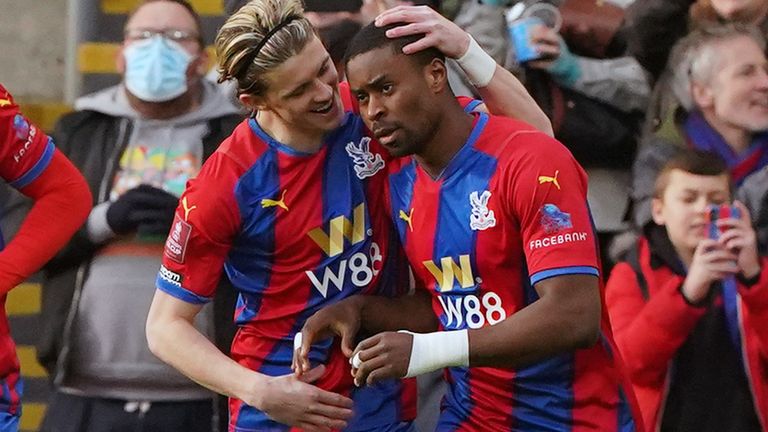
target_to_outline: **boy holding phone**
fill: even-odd
[[[731,181],[725,164],[717,156],[699,151],[687,151],[669,161],[656,179],[652,210],[654,223],[623,262],[616,265],[607,284],[606,301],[616,342],[626,362],[647,430],[678,431],[760,431],[768,418],[768,271],[763,271],[765,260],[758,256],[755,234],[747,208],[737,200],[731,204]]]

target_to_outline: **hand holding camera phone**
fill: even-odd
[[[708,222],[707,229],[709,238],[717,240],[722,246],[737,256],[738,271],[745,277],[750,278],[760,272],[760,261],[757,251],[757,238],[748,211],[744,205],[738,202],[730,204],[725,204],[709,207],[706,217]]]
[[[736,206],[732,204],[722,204],[718,205],[712,205],[708,207],[706,215],[708,237],[714,240],[718,240],[728,227],[719,227],[717,221],[721,219],[733,218],[734,219],[741,219],[741,214],[740,209]]]

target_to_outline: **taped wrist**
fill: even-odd
[[[456,331],[442,331],[424,334],[420,333],[402,332],[409,333],[413,336],[412,349],[406,377],[413,377],[447,367],[460,366],[469,366],[469,352],[468,333],[465,329]]]
[[[492,79],[496,69],[496,63],[494,59],[482,49],[471,35],[468,50],[460,57],[456,61],[465,73],[470,82],[476,87],[481,88],[487,86]]]

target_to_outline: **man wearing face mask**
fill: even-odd
[[[78,166],[89,182],[95,200],[87,223],[64,250],[44,269],[43,315],[47,321],[39,340],[38,356],[53,378],[56,390],[49,404],[42,431],[212,431],[214,396],[150,354],[144,334],[145,321],[154,290],[155,279],[178,200],[188,179],[196,176],[203,162],[242,118],[237,108],[203,77],[208,65],[198,16],[186,0],[146,0],[128,18],[117,66],[123,78],[120,84],[77,100],[75,112],[62,118],[54,131],[59,147]],[[227,329],[213,323],[230,323],[234,301],[222,297],[197,323],[202,332],[225,346]],[[222,289],[224,296],[233,291]]]

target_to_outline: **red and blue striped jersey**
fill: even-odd
[[[239,293],[235,319],[239,328],[232,347],[232,358],[248,368],[272,376],[291,374],[293,337],[315,311],[355,294],[397,295],[407,286],[407,267],[397,258],[400,247],[386,208],[383,190],[386,183],[385,158],[371,151],[373,145],[359,116],[347,112],[341,126],[327,136],[319,152],[308,154],[291,149],[265,133],[254,118],[243,122],[204,165],[198,177],[190,182],[180,201],[175,220],[167,240],[163,262],[157,281],[158,289],[189,303],[202,304],[212,299],[222,267]],[[313,346],[309,357],[313,364],[326,364],[327,372],[315,385],[350,397],[355,401],[355,415],[347,430],[380,430],[415,417],[415,389],[413,381],[389,381],[376,386],[357,388],[353,385],[348,362],[337,345],[328,340]],[[237,400],[230,401],[230,422],[232,431],[288,430],[257,410]]]
[[[54,144],[50,138],[21,114],[18,106],[8,91],[0,84],[0,177],[15,188],[20,189],[30,184],[42,174],[49,165],[55,152]],[[21,387],[19,372],[19,364],[14,343],[10,332],[4,306],[0,312],[0,385],[2,389],[0,396],[0,411],[17,414],[19,410]],[[0,249],[4,244],[0,234]],[[0,301],[4,305],[5,295]]]
[[[437,179],[433,179],[411,158],[392,161],[389,170],[389,189],[390,211],[415,276],[432,294],[434,311],[444,330],[475,329],[498,323],[539,299],[533,285],[547,278],[574,274],[599,275],[599,261],[594,230],[586,200],[586,175],[567,150],[555,140],[521,122],[475,113],[475,124],[469,139]],[[449,388],[444,400],[438,431],[630,431],[634,426],[620,389],[619,376],[608,343],[600,343],[592,348],[559,355],[517,370],[485,367],[453,367],[446,371]]]

